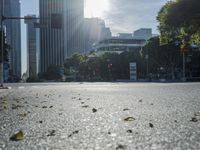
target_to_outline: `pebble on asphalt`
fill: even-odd
[[[21,130],[17,132],[9,138],[11,139],[9,140],[14,141],[19,141],[24,139],[24,135],[23,131],[22,132]]]

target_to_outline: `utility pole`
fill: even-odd
[[[4,51],[3,53],[4,49],[4,33],[3,35],[4,32],[3,27],[4,13],[4,0],[0,1],[2,2],[1,5],[1,83],[0,87],[3,88],[4,87],[3,82],[4,84]]]
[[[185,70],[185,52],[183,50],[183,79],[182,79],[184,83],[186,81]]]

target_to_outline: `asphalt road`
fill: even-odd
[[[132,150],[136,149],[139,150],[200,150],[200,83],[106,83],[47,83],[45,84],[8,84],[12,88],[8,90],[0,90],[0,149],[15,150],[30,150],[34,149],[55,150],[59,149],[68,150],[76,149],[79,150],[119,150],[123,149]]]

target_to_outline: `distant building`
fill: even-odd
[[[134,31],[133,36],[134,39],[143,39],[147,40],[151,38],[152,36],[152,29],[148,28],[141,28],[141,29]]]
[[[142,39],[125,38],[115,37],[111,37],[113,38],[106,39],[99,42],[94,48],[94,50],[98,53],[103,53],[107,52],[114,53],[112,52],[116,53],[120,53],[126,51],[133,51],[139,48],[140,48],[145,45],[146,40]]]
[[[86,53],[90,51],[91,49],[92,51],[93,46],[97,44],[98,44],[98,42],[104,39],[110,38],[112,36],[111,33],[110,28],[107,28],[105,25],[105,21],[99,18],[85,18],[84,21],[84,37],[85,51]]]
[[[120,33],[118,34],[119,38],[125,39],[129,39],[133,38],[132,33]]]
[[[35,25],[38,21],[36,15],[27,15],[29,16],[25,16],[25,22],[27,25],[27,76],[30,77],[36,77],[38,73],[38,69],[39,57],[38,52],[39,54],[38,44],[39,46],[39,39],[38,41],[39,36],[38,35],[39,29],[35,28]]]
[[[41,55],[40,59],[41,65],[41,72],[46,72],[47,68],[52,65],[63,65],[65,59],[71,56],[75,53],[83,53],[84,49],[83,36],[83,29],[84,7],[84,0],[39,0],[40,23],[40,43]]]
[[[4,25],[6,28],[6,32],[7,38],[6,36],[7,42],[7,44],[10,45],[9,60],[10,71],[11,75],[17,76],[17,77],[21,78],[21,29],[20,20],[6,20],[4,21]],[[20,0],[4,0],[4,16],[11,17],[20,17]],[[0,17],[1,15],[1,2],[0,4]]]

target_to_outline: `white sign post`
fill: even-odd
[[[130,63],[130,80],[133,81],[137,81],[137,64],[135,63]]]

